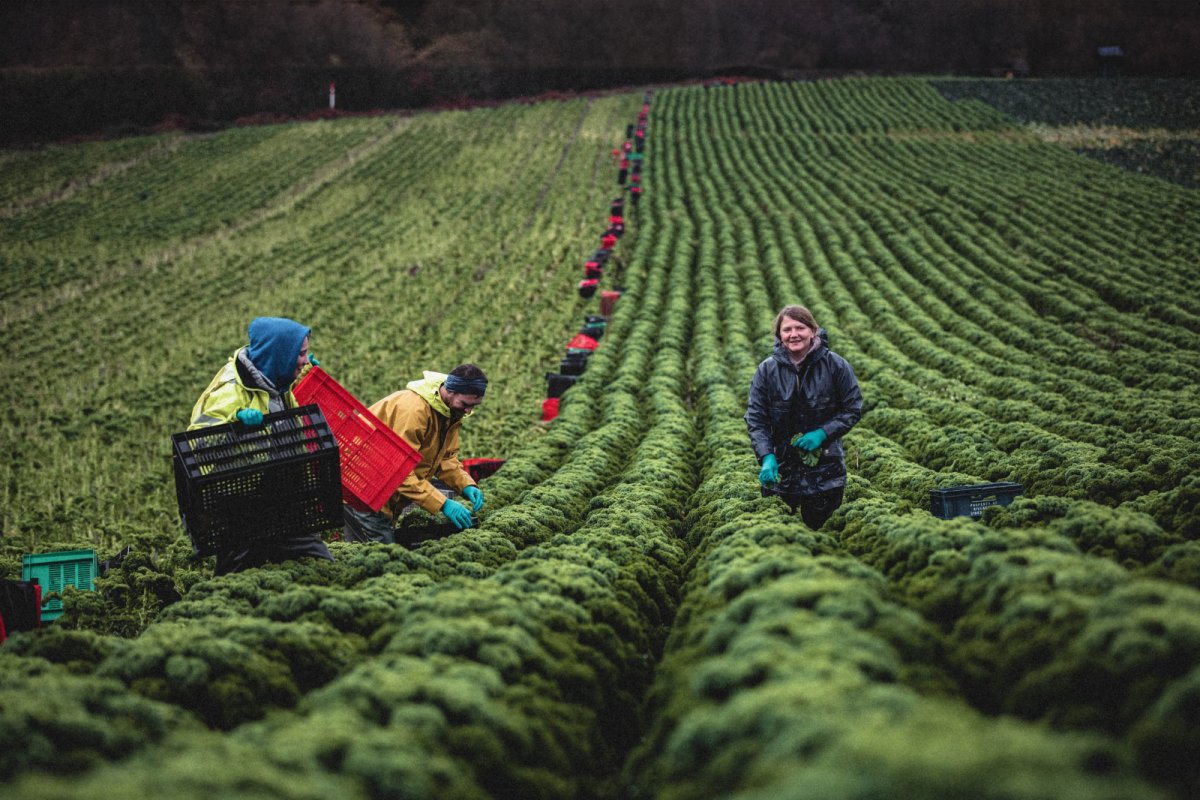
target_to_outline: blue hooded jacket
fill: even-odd
[[[310,329],[290,319],[274,317],[258,317],[249,324],[249,344],[247,354],[252,362],[274,385],[279,392],[285,392],[291,383],[296,371],[296,365],[304,340],[310,333]]]

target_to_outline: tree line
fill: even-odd
[[[1086,75],[1114,71],[1142,75],[1194,74],[1200,67],[1200,6],[1175,0],[805,0],[696,0],[687,4],[662,0],[255,0],[8,0],[0,38],[0,101],[15,112],[0,130],[6,140],[81,133],[123,123],[146,126],[171,115],[221,121],[253,113],[301,114],[325,107],[328,82],[338,82],[338,107],[349,110],[424,106],[461,98],[484,99],[733,74],[794,78],[851,71],[1013,75]],[[1101,46],[1118,46],[1122,55],[1106,61],[1097,54]]]

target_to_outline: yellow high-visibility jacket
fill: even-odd
[[[422,380],[410,382],[404,390],[397,391],[372,405],[369,410],[421,454],[421,460],[380,511],[394,520],[398,512],[411,501],[430,513],[438,513],[447,498],[428,481],[434,476],[460,494],[467,486],[476,485],[463,467],[459,458],[459,433],[463,419],[452,420],[450,411],[438,394],[437,389],[445,379],[445,374],[426,371]]]
[[[272,411],[296,408],[298,403],[289,388],[281,396],[283,408],[271,408],[271,396],[266,390],[255,387],[247,387],[243,382],[237,368],[237,360],[244,347],[234,353],[199,398],[193,409],[188,431],[212,425],[233,422],[238,409],[253,408],[266,414]]]

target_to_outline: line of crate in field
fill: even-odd
[[[309,242],[314,238],[343,251],[341,259],[345,259],[347,251],[364,245],[363,237],[372,235],[372,231],[388,230],[378,225],[376,220],[367,220],[362,231],[346,230],[345,220],[334,220],[323,230],[309,231],[307,236],[298,236],[271,246],[271,252],[264,254],[248,251],[220,254],[215,258],[229,275],[237,275],[248,269],[255,276],[271,274],[271,262],[275,263],[277,267],[288,270],[309,263],[313,258],[313,250]],[[177,294],[183,298],[203,297],[213,277],[208,270],[197,270],[193,268],[178,276],[183,285],[175,288],[182,289]],[[339,267],[339,256],[327,250],[318,258],[332,268]],[[338,236],[332,235],[338,230],[344,235]],[[390,229],[393,234],[406,232]],[[202,280],[195,280],[200,275],[204,276]]]
[[[115,286],[80,298],[69,310],[70,321],[50,314],[9,330],[18,334],[8,354],[28,362],[38,383],[64,370],[37,361],[45,351],[71,353],[78,342],[78,319],[96,320],[105,332],[105,360],[123,376],[119,385],[160,386],[172,393],[191,396],[168,404],[172,409],[194,399],[196,354],[191,343],[207,341],[221,317],[231,333],[241,328],[244,279],[254,281],[252,313],[261,308],[297,309],[296,313],[314,325],[323,354],[334,355],[334,363],[355,364],[373,358],[380,362],[386,386],[394,388],[397,364],[390,354],[400,341],[412,342],[396,330],[409,323],[395,313],[412,305],[410,323],[435,304],[432,297],[419,298],[405,286],[399,301],[390,304],[382,317],[374,316],[381,307],[373,291],[382,284],[382,276],[358,258],[357,247],[363,243],[358,236],[338,235],[342,220],[329,220],[321,204],[313,204],[291,219],[305,219],[297,228],[280,222],[266,231],[244,231],[238,241],[190,255],[172,274],[152,270],[130,286]],[[486,361],[488,348],[501,348],[492,329],[469,314],[453,320],[454,334],[478,343]],[[146,330],[164,326],[175,332],[175,353],[144,349]],[[349,347],[362,333],[374,331],[382,318],[389,330],[366,352]],[[338,316],[351,321],[351,333],[341,340],[348,346],[332,352],[329,333]],[[418,353],[418,367],[438,362],[442,354],[439,340],[432,342],[438,352]],[[487,290],[479,295],[479,311],[494,311],[496,293]],[[162,430],[175,427],[173,412],[163,411],[160,419],[146,422]],[[95,403],[119,402],[121,394],[109,399],[108,383],[99,382]],[[360,230],[369,236],[382,229],[377,221],[366,220]],[[228,354],[221,346],[204,358],[222,359]],[[38,344],[22,357],[21,342]],[[362,303],[345,303],[343,290]],[[360,291],[353,280],[356,276],[369,285]],[[62,393],[59,388],[46,390],[57,399]],[[512,276],[506,286],[518,285],[520,277]],[[69,380],[77,380],[79,368],[72,368]],[[388,227],[392,234],[405,235],[394,225]],[[27,336],[20,331],[41,329]]]
[[[235,274],[247,269],[252,275],[261,276],[265,267],[269,267],[272,259],[282,271],[291,271],[312,263],[311,257],[312,246],[307,236],[296,236],[279,247],[271,254],[275,257],[262,258],[258,252],[230,253],[227,261],[223,253],[217,255],[221,261],[232,269]],[[179,276],[184,283],[193,282],[192,287],[175,285],[174,289],[183,289],[179,294],[183,297],[195,297],[205,303],[205,289],[210,289],[211,275],[204,275],[202,279],[196,279],[201,274],[195,270],[187,270]],[[349,236],[337,236],[329,240],[342,249],[343,260],[359,241]],[[324,252],[324,259],[330,268],[338,266],[337,257],[331,258],[327,247]],[[144,321],[143,308],[135,315]],[[316,276],[320,277],[323,271],[318,269]],[[236,290],[230,284],[230,291]],[[177,307],[172,313],[179,313]]]
[[[562,253],[547,253],[551,241],[538,236],[523,241],[512,222],[527,215],[524,205],[533,200],[521,181],[510,181],[508,172],[512,162],[508,157],[496,160],[505,165],[504,185],[512,187],[514,197],[502,204],[475,202],[489,219],[475,223],[457,223],[451,232],[445,224],[439,228],[439,242],[454,242],[455,252],[448,258],[403,260],[404,269],[416,260],[421,274],[414,278],[397,271],[395,289],[388,294],[396,296],[395,311],[402,316],[389,315],[387,327],[393,340],[408,329],[418,350],[429,340],[436,351],[424,354],[417,361],[441,358],[439,343],[447,336],[477,342],[473,356],[486,362],[503,362],[513,342],[500,342],[496,336],[497,324],[486,322],[496,297],[508,297],[520,308],[517,291],[528,291],[539,283],[535,280],[522,288],[522,276],[514,270],[501,271],[494,281],[490,275],[485,278],[487,285],[479,286],[469,273],[483,263],[496,258],[498,249],[520,241],[520,249],[509,254],[510,260],[562,262]],[[447,284],[465,288],[463,313],[449,322],[453,330],[434,329],[417,335],[417,328],[424,328],[423,311],[440,303]],[[370,250],[377,231],[395,231],[391,226],[372,219],[372,230],[353,237],[360,249]],[[412,240],[406,236],[393,245],[389,240],[382,246],[397,258],[406,253],[411,254]],[[521,158],[522,169],[536,181],[537,151]],[[359,294],[352,275],[337,279]],[[468,181],[458,192],[470,197],[477,195]],[[504,275],[509,276],[503,285],[495,285]],[[436,296],[425,297],[431,285]],[[412,355],[413,346],[405,347],[406,355]],[[579,115],[573,111],[566,119],[573,120]],[[545,134],[547,126],[539,125],[538,130]],[[478,305],[479,315],[470,313]],[[411,309],[411,315],[404,316],[405,309]],[[456,213],[462,215],[462,206],[458,206]]]
[[[431,262],[422,259],[417,284],[432,278],[444,293],[447,283],[462,290],[466,305],[462,319],[451,320],[454,330],[438,331],[432,338],[435,344],[447,335],[478,342],[475,357],[485,361],[503,361],[514,343],[501,341],[495,334],[503,325],[497,324],[494,315],[496,297],[507,298],[515,310],[510,320],[523,316],[525,304],[517,299],[530,292],[539,292],[542,282],[528,271],[505,269],[495,274],[479,268],[500,259],[530,264],[530,270],[552,268],[565,260],[562,242],[569,238],[551,231],[578,213],[564,215],[558,212],[567,205],[565,197],[573,183],[569,175],[558,180],[538,214],[545,222],[527,230],[524,225],[535,199],[526,181],[511,181],[511,160],[506,158],[504,185],[512,194],[498,203],[495,198],[477,205],[486,219],[459,221],[450,231],[445,224],[439,228],[442,241],[454,242],[455,251],[450,258]],[[397,302],[417,314],[431,305],[397,283]],[[522,173],[532,182],[538,182],[539,167],[532,153],[520,159]],[[397,254],[410,253],[411,242],[405,239],[385,246]],[[573,170],[590,167],[591,159],[581,155],[565,164]],[[469,311],[476,305],[479,311],[478,318]],[[439,353],[434,352],[427,355],[437,359]],[[407,288],[411,281],[401,280]],[[399,325],[398,332],[407,326]]]
[[[680,325],[685,324],[689,308],[676,297],[664,316],[663,301],[669,296],[665,286],[678,286],[687,279],[677,269],[668,281],[665,268],[658,269],[659,277],[650,285],[645,309],[635,328],[651,335],[677,340],[681,338]],[[626,537],[624,531],[609,533],[610,520],[622,514],[619,502],[608,510],[608,504],[597,509],[598,520],[593,531],[588,528],[592,523],[586,521],[566,538],[542,545],[528,558],[519,557],[511,563],[512,571],[502,566],[499,571],[483,580],[489,583],[506,581],[521,566],[518,562],[530,563],[533,558],[558,559],[568,564],[572,557],[573,539],[594,535],[605,536],[609,541],[615,536]],[[668,369],[666,384],[678,387],[677,377],[682,369],[681,352],[677,351],[672,363],[661,362],[652,342],[644,342],[638,360],[614,359],[620,370],[629,373],[629,380],[617,380],[616,384],[638,389],[638,393],[662,393],[665,387],[653,374],[661,368]],[[301,712],[281,717],[283,732],[278,738],[264,738],[256,732],[248,731],[246,735],[254,736],[265,758],[270,759],[277,753],[281,759],[290,760],[286,754],[294,752],[296,737],[288,734],[293,725],[304,726],[315,714]],[[677,408],[660,410],[658,418],[660,424],[667,424],[661,435],[650,433],[642,447],[648,456],[656,455],[659,448],[686,447],[686,439],[673,441],[669,434],[677,432],[676,423],[680,415]],[[374,666],[372,661],[359,666],[337,679],[322,691],[336,694],[343,685],[352,692],[359,675],[369,675]],[[629,487],[652,492],[659,490],[657,474],[650,473],[630,480]],[[647,553],[670,544],[666,539],[658,545],[644,534],[630,539],[636,550]],[[627,449],[613,445],[606,453],[617,463],[625,461]],[[636,425],[620,438],[625,442],[637,442],[643,423]],[[642,416],[625,414],[620,416],[620,424],[627,426],[636,420],[640,422]],[[569,740],[558,745],[572,752],[581,743]],[[628,410],[628,404],[619,404],[614,410]],[[594,480],[604,480],[605,474],[592,474]],[[532,594],[529,601],[532,605],[541,600]],[[632,506],[629,510],[631,516],[641,512]],[[542,720],[553,728],[558,726],[552,720]],[[405,702],[401,701],[392,710],[394,714]],[[570,490],[571,486],[564,476],[564,488]],[[542,709],[554,709],[553,704],[545,704]],[[603,453],[592,447],[592,456]],[[553,487],[544,484],[543,494]],[[620,680],[618,684],[627,685],[630,680]],[[242,736],[241,732],[233,732],[232,737]],[[590,462],[586,465],[592,469],[597,465]],[[536,604],[529,611],[536,615]],[[671,453],[682,458],[686,453]],[[587,765],[576,764],[577,769]],[[603,697],[612,698],[606,693]]]
[[[641,365],[644,369],[639,369],[637,360],[630,360],[625,370],[636,378],[626,381],[628,385],[638,387],[638,391],[646,391],[643,381],[647,373],[653,371],[653,365],[657,364],[654,343],[646,343],[641,350]],[[680,311],[686,312],[686,306],[681,307],[677,304],[674,308],[675,317],[663,320],[653,302],[648,304],[646,313],[653,322],[649,324],[641,324],[641,330],[659,332],[663,336],[670,336],[675,335],[678,339],[678,325],[682,320],[677,317]],[[679,363],[674,363],[666,380],[661,380],[655,385],[655,389],[661,391],[665,385],[678,385]],[[296,739],[291,736],[282,736],[278,742],[278,752],[294,753]],[[622,459],[629,450],[624,447],[612,447],[603,453],[611,458]],[[261,729],[246,733],[251,736],[258,745],[264,744],[259,738],[263,733]],[[675,419],[678,415],[664,408],[661,412],[661,419]],[[609,479],[607,474],[592,475],[594,480],[602,482]],[[661,445],[671,445],[670,441],[660,437],[655,443]],[[686,447],[686,439],[675,442],[674,445]],[[569,747],[575,747],[579,742],[561,742]],[[665,291],[660,291],[653,296],[666,296]],[[536,615],[536,607],[530,607],[530,614]],[[638,470],[633,468],[630,473],[635,476]],[[310,763],[317,764],[319,759],[313,758]],[[300,736],[299,740],[311,740],[305,736]],[[307,720],[302,720],[298,717],[299,723],[304,724]],[[290,760],[289,756],[280,756],[285,760]],[[594,467],[595,463],[589,462],[589,467]],[[640,419],[640,417],[630,417],[630,419]],[[598,533],[605,533],[603,528]],[[632,428],[635,434],[637,428]],[[648,480],[654,480],[651,475]],[[215,741],[211,743],[216,747]],[[598,543],[601,548],[603,543]]]

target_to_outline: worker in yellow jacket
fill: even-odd
[[[310,329],[290,319],[271,317],[258,317],[248,327],[249,344],[236,350],[204,391],[193,408],[188,431],[235,421],[247,426],[262,425],[266,414],[298,407],[291,387],[305,365],[318,363],[309,354]],[[279,539],[254,542],[220,551],[216,555],[216,575],[234,572],[266,563],[308,557],[333,560],[326,545],[317,534],[301,534]]]
[[[394,543],[394,521],[405,508],[414,504],[431,513],[443,512],[459,531],[472,526],[472,512],[479,512],[484,504],[483,493],[463,467],[459,458],[459,434],[463,419],[482,403],[488,382],[482,370],[474,364],[463,364],[444,374],[425,370],[423,379],[410,382],[407,386],[372,405],[369,410],[420,453],[421,460],[379,512],[364,511],[348,506],[344,507],[346,541]],[[445,495],[431,484],[430,478],[437,478],[471,504],[471,509]]]

